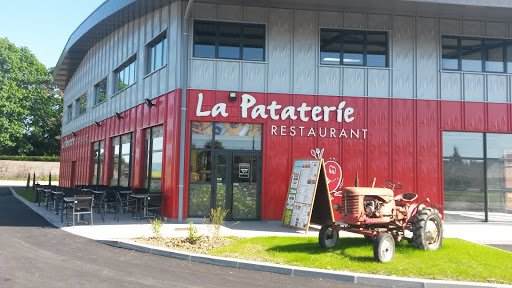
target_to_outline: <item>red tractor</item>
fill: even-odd
[[[340,230],[364,235],[367,241],[374,241],[374,259],[386,263],[394,258],[395,242],[405,239],[415,247],[424,250],[436,250],[441,247],[443,238],[443,221],[440,213],[436,208],[428,207],[423,203],[430,203],[429,199],[421,203],[413,203],[419,195],[415,193],[405,193],[394,196],[394,190],[403,189],[403,185],[396,181],[390,180],[385,181],[386,188],[374,188],[375,178],[372,187],[347,187],[342,190],[342,205],[334,204],[331,208],[341,214],[341,222],[328,222],[323,225],[319,233],[319,245],[324,248],[332,248],[338,243]]]

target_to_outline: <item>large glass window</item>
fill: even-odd
[[[365,66],[382,67],[387,67],[388,63],[387,57],[388,53],[388,38],[386,32],[359,31],[353,30],[343,30],[321,29],[320,42],[320,64]]]
[[[221,22],[194,21],[194,57],[211,58],[263,61],[265,58],[264,54],[265,40],[265,26],[257,24],[227,23]]]
[[[115,86],[115,92],[121,91],[122,90],[132,85],[136,82],[137,75],[136,66],[136,62],[137,62],[135,57],[134,57],[132,58],[131,58],[117,69],[115,71],[116,79],[117,83]]]
[[[475,72],[512,73],[512,67],[511,63],[512,55],[512,40],[468,37],[452,36],[442,36],[442,69],[447,70],[451,70]]]
[[[148,74],[166,65],[167,63],[167,44],[166,31],[164,31],[152,41],[147,45],[147,52],[148,50],[147,59],[147,72]]]
[[[81,115],[85,113],[87,109],[87,93],[85,93],[75,100],[76,113],[74,114],[77,116]]]
[[[112,158],[111,173],[110,186],[115,186],[130,187],[131,181],[131,175],[132,137],[132,133],[128,133],[120,136],[112,137]]]
[[[153,127],[145,129],[145,154],[144,177],[144,181],[143,186],[151,192],[161,192],[161,187],[163,148],[163,125]]]
[[[70,122],[72,119],[73,115],[72,104],[69,104],[67,107],[67,122]]]
[[[107,84],[107,80],[106,78],[104,79],[95,85],[95,105],[99,104],[105,101],[106,101],[106,94]]]
[[[478,133],[452,132],[443,132],[443,144],[445,217],[449,221],[482,221],[486,220],[493,221],[512,221],[512,201],[507,207],[507,197],[512,197],[512,134]]]
[[[95,142],[93,144],[92,166],[93,172],[92,170],[92,174],[91,185],[102,185],[102,170],[104,155],[104,142],[102,139],[101,141]]]

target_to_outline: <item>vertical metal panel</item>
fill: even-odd
[[[214,71],[215,71],[214,66],[215,62],[211,60],[193,59],[191,62],[191,67],[190,71],[191,75],[190,80],[190,87],[197,89],[213,89],[215,84]]]
[[[487,37],[507,37],[508,35],[507,23],[503,22],[486,22],[485,29],[486,27],[486,33],[485,33]]]
[[[389,87],[390,81],[390,70],[380,69],[368,69],[368,90],[367,95],[370,97],[389,97],[390,85]]]
[[[322,28],[340,28],[342,27],[343,19],[343,14],[339,12],[323,11],[319,11],[319,26]]]
[[[383,30],[391,30],[391,17],[390,15],[382,14],[368,14],[368,29]]]
[[[293,53],[293,78],[293,89],[294,93],[301,93],[314,94],[316,91],[315,87],[316,83],[316,66],[317,60],[317,35],[318,31],[317,26],[317,13],[311,11],[299,10],[294,10],[294,16],[297,21],[294,21],[294,29],[293,34],[294,38]]]
[[[463,31],[462,31],[464,35],[480,36],[484,36],[484,23],[485,22],[481,21],[463,20]]]
[[[216,84],[216,88],[220,90],[232,90],[236,91],[240,90],[240,81],[241,77],[240,64],[239,62],[229,61],[216,61]]]
[[[441,109],[441,130],[448,130],[461,131],[463,126],[462,102],[446,101],[440,101]]]
[[[237,21],[241,21],[243,16],[242,7],[243,6],[235,5],[219,5],[218,8],[218,18],[222,20]]]
[[[439,29],[438,24],[438,20],[433,18],[417,18],[416,46],[417,64],[415,69],[416,73],[417,90],[416,94],[418,99],[438,99],[438,81],[439,69],[438,65],[439,61],[439,37],[438,33]]]
[[[392,97],[401,98],[414,98],[414,83],[414,39],[415,23],[413,17],[393,16],[393,32],[392,36],[393,46],[392,60],[393,72],[393,92]]]
[[[242,9],[243,17],[244,21],[250,22],[254,22],[265,23],[268,21],[268,8],[261,7],[257,7],[243,6]]]
[[[441,73],[441,99],[446,100],[462,100],[461,78],[461,74],[457,73]]]
[[[340,95],[341,93],[340,89],[341,69],[340,67],[333,67],[323,66],[319,68],[319,79],[318,90],[319,94],[326,95]]]
[[[461,21],[457,19],[440,19],[440,30],[441,34],[446,35],[454,35],[461,34]]]
[[[487,75],[487,83],[486,87],[487,93],[487,102],[496,102],[503,103],[507,102],[508,96],[507,98],[508,87],[507,89],[508,76]]]
[[[482,102],[485,100],[484,97],[484,75],[464,74],[464,101],[478,101]]]
[[[368,21],[367,20],[367,15],[363,13],[359,13],[345,12],[343,18],[343,22],[344,28],[365,29]]]
[[[435,101],[420,101],[416,101],[416,172],[417,185],[416,189],[421,201],[428,197],[432,203],[443,205],[443,195],[442,182],[443,176],[441,172],[440,159],[442,159],[442,151],[440,150],[441,136],[439,124],[439,102]]]
[[[485,132],[485,126],[487,118],[485,115],[485,103],[476,103],[464,102],[464,113],[465,127],[464,127],[466,131],[478,131]]]
[[[278,9],[271,9],[269,13],[268,36],[269,43],[268,46],[268,84],[268,91],[271,91],[275,93],[287,93],[291,92],[291,73],[292,57],[291,53],[292,49],[292,38],[291,40],[293,22],[290,10]]]
[[[403,184],[405,188],[415,190],[416,184],[416,150],[415,127],[415,102],[412,100],[402,100],[400,101],[393,101],[392,106],[392,161],[392,175],[393,179],[400,179],[399,182]]]
[[[345,122],[341,125],[349,137],[340,137],[340,142],[342,146],[342,159],[341,164],[343,169],[344,185],[345,187],[352,186],[357,173],[362,186],[368,183],[367,179],[369,178],[367,171],[368,160],[367,156],[367,140],[360,136],[360,138],[348,138],[352,135],[350,129],[359,129],[362,127],[367,127],[366,109],[368,98],[350,97],[342,97],[343,101],[346,101],[346,107],[351,107],[355,110],[353,114],[354,120],[349,123]]]
[[[266,85],[265,81],[267,72],[266,71],[267,65],[258,63],[247,63],[243,62],[242,65],[242,91],[265,92],[266,90]]]
[[[380,187],[384,185],[384,181],[391,178],[391,171],[392,167],[391,162],[391,126],[391,99],[380,99],[368,98],[368,110],[367,114],[368,120],[368,178],[377,178],[376,186]]]
[[[352,96],[364,96],[365,94],[366,79],[365,78],[365,69],[357,68],[348,68],[344,67],[343,70],[343,95]]]
[[[510,131],[509,122],[508,124],[509,114],[507,105],[503,104],[488,103],[486,104],[487,114],[487,123],[486,132],[506,132]]]
[[[215,19],[217,14],[217,5],[214,4],[204,3],[195,2],[193,12],[194,18],[205,19]]]

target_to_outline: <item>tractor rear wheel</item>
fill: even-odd
[[[337,244],[339,240],[339,231],[334,228],[334,224],[332,223],[326,223],[322,225],[322,226],[319,233],[319,243],[322,248],[331,248],[337,245]]]
[[[443,236],[443,224],[441,215],[437,209],[428,207],[422,209],[419,213],[417,213],[413,222],[413,234],[412,243],[414,247],[423,250],[436,250],[440,248],[442,244]]]
[[[374,245],[374,258],[379,261],[382,262],[388,262],[392,260],[394,256],[395,248],[395,243],[394,239],[390,233],[383,232],[378,235],[375,240]]]

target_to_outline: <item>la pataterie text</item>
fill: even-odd
[[[291,106],[284,107],[273,100],[269,106],[261,105],[257,105],[256,99],[252,96],[248,94],[243,94],[240,106],[242,118],[249,118],[249,114],[252,119],[258,118],[265,119],[269,117],[274,120],[298,120],[303,122],[307,122],[311,121],[315,122],[323,120],[325,122],[333,121],[349,123],[354,120],[354,108],[347,106],[345,101],[340,102],[338,106],[309,106],[303,102],[299,107]],[[298,126],[283,126],[271,125],[271,135],[280,135],[316,137],[359,138],[365,139],[367,135],[367,129],[348,129],[326,128],[318,128]],[[196,112],[196,116],[201,117],[209,116],[214,117],[220,116],[225,117],[229,116],[226,103],[218,103],[213,106],[211,110],[202,110],[203,94],[199,92]]]

